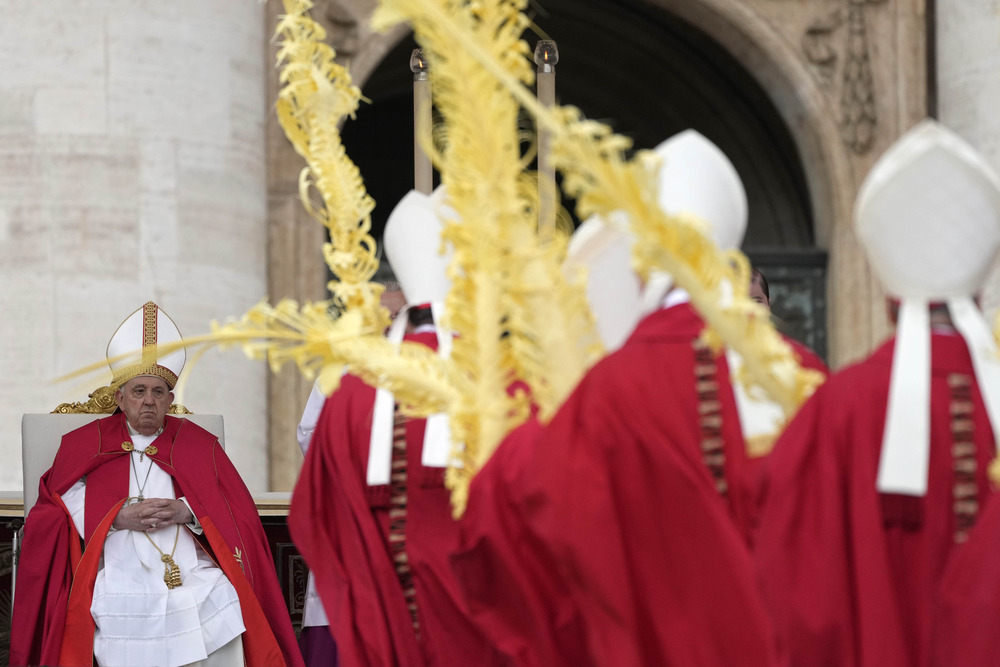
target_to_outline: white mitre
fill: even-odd
[[[639,278],[632,268],[631,255],[634,236],[622,225],[608,225],[601,216],[591,216],[578,227],[570,238],[563,267],[568,274],[582,267],[587,273],[586,296],[605,350],[609,353],[619,348],[625,341],[637,324],[641,311],[641,287]]]
[[[441,237],[443,226],[442,216],[448,213],[445,203],[446,192],[443,186],[439,186],[430,196],[413,190],[403,197],[391,213],[385,227],[383,239],[383,249],[396,277],[402,287],[408,305],[443,303],[451,284],[447,276],[447,268],[452,256],[451,248],[444,252]]]
[[[667,215],[685,215],[701,220],[717,245],[724,250],[740,247],[747,223],[747,196],[735,167],[717,146],[695,130],[686,130],[662,142],[652,151],[662,160],[658,176],[658,204]],[[620,347],[644,314],[658,307],[672,282],[665,273],[653,273],[644,288],[632,268],[631,249],[636,240],[624,216],[614,213],[607,219],[593,215],[581,224],[570,240],[566,263],[569,267],[581,265],[586,267],[589,275],[587,296],[606,350],[610,352]]]
[[[704,231],[722,251],[740,248],[746,229],[748,216],[748,205],[745,189],[736,169],[722,150],[697,131],[689,129],[671,137],[656,147],[653,151],[663,160],[658,176],[658,204],[667,215],[692,217],[705,225]],[[643,295],[643,312],[648,312],[659,306],[665,293],[671,288],[672,280],[664,274],[655,272],[650,278]]]
[[[889,295],[900,300],[883,443],[876,486],[880,492],[922,496],[926,494],[930,445],[930,344],[929,303],[945,302],[954,325],[968,345],[978,383],[994,432],[1000,424],[1000,363],[995,338],[972,298],[981,286],[1000,247],[1000,180],[983,158],[971,146],[935,121],[925,120],[900,138],[877,162],[861,186],[855,209],[856,232],[873,268]]]
[[[697,131],[689,129],[666,140],[653,150],[663,161],[659,174],[659,205],[669,215],[690,214],[707,223],[712,238],[720,249],[727,250],[740,247],[746,230],[748,214],[748,205],[745,189],[736,169],[723,151]]]
[[[451,215],[445,204],[445,192],[442,185],[431,196],[412,190],[404,196],[390,214],[383,236],[383,248],[407,301],[390,328],[387,339],[398,345],[404,336],[409,310],[415,306],[430,306],[435,324],[438,341],[438,354],[444,358],[451,356],[452,336],[438,325],[450,284],[447,269],[452,253],[443,250],[441,235],[443,225],[442,216]],[[390,483],[394,413],[394,397],[390,391],[379,388],[376,393],[367,470],[368,486],[378,486]],[[451,449],[450,430],[446,413],[427,417],[422,457],[422,464],[429,467],[446,467]]]
[[[182,337],[175,323],[151,300],[129,315],[118,327],[107,346],[106,355],[113,374],[112,386],[118,388],[133,377],[149,375],[163,378],[172,390],[186,362],[186,351],[182,348],[166,354],[161,353],[158,346],[181,341]],[[131,353],[138,353],[141,349],[141,356],[137,362]]]

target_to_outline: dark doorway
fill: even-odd
[[[790,133],[764,89],[724,47],[691,25],[643,0],[534,0],[529,10],[537,26],[537,35],[525,35],[530,44],[543,36],[558,41],[560,55],[556,83],[558,100],[579,107],[587,117],[604,121],[632,140],[637,148],[650,148],[683,129],[694,128],[716,143],[732,159],[748,192],[750,219],[743,250],[765,273],[771,283],[774,311],[789,333],[825,356],[825,254],[815,249],[812,210],[802,162]],[[371,101],[343,129],[344,142],[378,204],[373,217],[373,235],[378,239],[391,208],[412,186],[412,76],[407,63],[415,44],[411,36],[392,50],[362,88]],[[572,213],[572,202],[563,202]]]

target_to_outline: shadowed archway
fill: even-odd
[[[556,86],[559,102],[579,106],[587,117],[610,123],[616,131],[632,138],[636,148],[650,148],[683,129],[694,128],[719,145],[733,161],[748,191],[750,218],[743,249],[770,278],[775,311],[790,332],[824,355],[826,351],[825,310],[825,254],[816,248],[812,205],[801,159],[790,131],[765,90],[733,55],[705,33],[666,10],[643,0],[542,0],[532,4],[531,11],[539,35],[557,40],[560,52]],[[392,206],[412,185],[412,77],[408,65],[414,42],[411,34],[398,43],[363,84],[364,94],[373,102],[343,127],[343,138],[349,154],[355,159],[378,206],[373,216],[373,232],[378,239]]]

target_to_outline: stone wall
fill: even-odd
[[[0,39],[5,74],[0,79],[0,359],[0,489],[20,489],[20,416],[27,412],[48,412],[61,402],[84,400],[98,379],[51,384],[53,378],[103,358],[108,339],[122,319],[151,298],[160,304],[187,336],[207,331],[211,319],[240,314],[266,294],[266,204],[264,154],[265,78],[264,71],[264,9],[257,2],[224,0],[54,1],[5,3]],[[266,367],[235,352],[211,352],[196,367],[182,401],[194,411],[225,415],[229,451],[252,490],[266,490]]]
[[[946,2],[938,0],[937,5],[937,89],[940,120],[961,135],[981,152],[996,170],[1000,173],[1000,116],[996,113],[1000,104],[1000,6],[995,2]],[[983,308],[992,316],[1000,309],[1000,265],[994,269],[983,295]]]

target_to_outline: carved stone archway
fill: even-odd
[[[794,140],[811,200],[814,244],[828,252],[827,297],[829,360],[835,368],[866,354],[888,331],[880,292],[851,231],[851,213],[858,186],[873,162],[901,133],[927,114],[925,0],[626,0],[664,10],[708,36],[734,57],[763,88]],[[306,218],[297,200],[297,180],[302,161],[290,150],[272,113],[269,119],[269,186],[271,249],[269,260],[271,299],[289,296],[302,300],[321,298],[325,292],[325,270],[320,253],[324,230]],[[367,25],[375,0],[317,0],[314,16],[326,25],[341,58],[350,63],[355,81],[364,89],[366,80],[407,32],[402,27],[387,35],[373,34]],[[290,488],[300,463],[293,436],[309,387],[292,369],[272,378],[270,396],[271,484],[274,489]],[[280,1],[268,0],[269,27],[280,12]],[[278,92],[276,75],[272,72],[268,94],[272,101]],[[606,3],[612,0],[580,0],[581,13],[591,3]],[[533,4],[544,8],[545,0],[534,0]]]
[[[864,355],[889,332],[880,290],[854,237],[850,218],[858,186],[875,160],[900,134],[927,115],[926,27],[923,2],[899,2],[895,0],[857,0],[778,2],[774,0],[645,0],[670,11],[711,36],[736,57],[767,90],[799,146],[813,202],[817,244],[829,251],[828,296],[828,327],[831,343],[830,365],[837,368]]]

